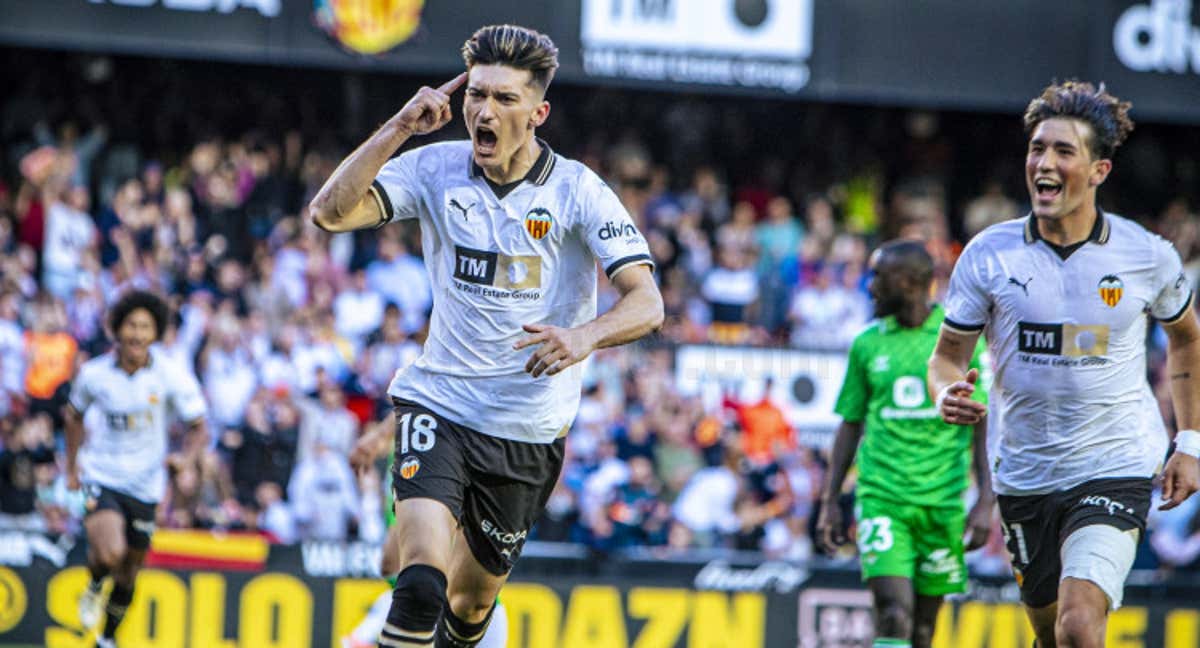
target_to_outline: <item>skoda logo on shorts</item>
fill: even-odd
[[[403,479],[412,479],[417,473],[420,467],[420,460],[416,457],[409,456],[403,460],[400,466],[400,474]]]

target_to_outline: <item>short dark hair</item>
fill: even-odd
[[[933,278],[934,262],[923,242],[913,239],[894,239],[879,245],[880,261],[886,260],[889,265],[922,284],[930,282]]]
[[[134,290],[125,294],[109,309],[109,324],[111,332],[114,337],[126,318],[134,311],[138,309],[144,309],[148,311],[154,320],[156,328],[155,340],[159,340],[163,337],[168,322],[170,311],[169,306],[163,298],[156,294],[148,291]]]
[[[1091,126],[1092,136],[1088,144],[1090,150],[1097,159],[1109,159],[1134,128],[1134,124],[1128,115],[1132,103],[1123,101],[1108,92],[1104,83],[1100,83],[1098,87],[1090,83],[1076,80],[1069,80],[1062,83],[1053,84],[1045,88],[1039,97],[1032,100],[1025,111],[1023,119],[1027,135],[1031,134],[1040,122],[1054,118],[1068,118],[1083,121]]]
[[[530,28],[507,24],[486,26],[478,29],[462,46],[462,56],[468,68],[477,65],[499,64],[532,72],[533,81],[544,92],[549,85],[558,66],[558,49],[548,36]]]

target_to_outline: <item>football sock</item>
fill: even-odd
[[[118,583],[114,583],[105,609],[106,621],[103,633],[104,637],[110,639],[115,638],[115,633],[123,618],[132,599],[133,593],[133,587]]]

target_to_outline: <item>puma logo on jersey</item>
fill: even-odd
[[[1032,282],[1033,277],[1032,276],[1023,283],[1019,281],[1013,277],[1008,277],[1008,283],[1017,286],[1021,288],[1026,296],[1030,295],[1029,294],[1028,289],[1028,284]]]
[[[478,204],[473,202],[465,207],[455,199],[452,198],[449,202],[450,207],[459,210],[462,214],[464,221],[468,221],[468,213],[469,209]]]

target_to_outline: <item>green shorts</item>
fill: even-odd
[[[903,577],[912,580],[916,593],[928,596],[938,596],[966,591],[966,571],[963,542],[966,513],[962,505],[936,507],[901,504],[868,496],[858,498],[856,504],[857,537],[863,580],[884,576]]]

